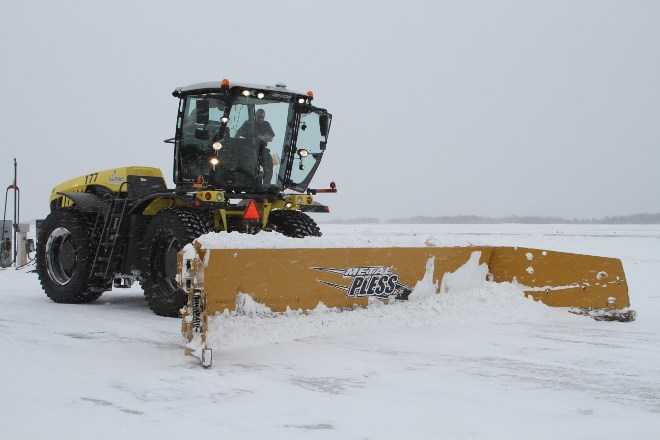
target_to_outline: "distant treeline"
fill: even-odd
[[[569,219],[560,217],[542,216],[522,216],[490,217],[471,215],[445,216],[415,216],[411,217],[381,220],[377,218],[369,217],[350,219],[337,219],[328,221],[325,223],[348,224],[384,223],[395,224],[498,224],[507,223],[530,224],[660,224],[660,213],[650,214],[645,213],[623,216],[616,216],[600,218],[582,219],[575,218]]]

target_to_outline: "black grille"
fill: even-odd
[[[167,187],[162,177],[148,176],[128,176],[128,182],[129,184],[128,189],[130,198],[140,198],[153,193],[166,191]]]

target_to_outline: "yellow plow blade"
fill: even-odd
[[[423,279],[429,266],[433,269],[432,280],[440,286],[444,275],[462,267],[472,258],[479,258],[479,265],[486,264],[489,281],[517,283],[527,295],[550,306],[571,308],[573,312],[588,314],[597,319],[613,319],[625,321],[634,319],[634,312],[629,310],[628,288],[622,265],[619,259],[524,248],[479,246],[451,247],[335,248],[205,249],[197,242],[179,254],[179,284],[189,295],[189,302],[183,317],[183,333],[191,342],[198,333],[201,339],[193,346],[205,348],[205,335],[209,316],[225,310],[234,310],[237,295],[244,292],[276,313],[288,309],[314,309],[321,302],[328,307],[347,308],[366,306],[370,298],[406,300],[418,281]]]
[[[488,264],[489,270],[496,282],[510,282],[515,279],[523,288],[527,295],[549,306],[585,309],[596,309],[609,310],[624,309],[630,306],[627,283],[620,259],[525,248],[501,247],[494,247]]]

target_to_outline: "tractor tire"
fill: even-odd
[[[147,227],[145,242],[146,247],[141,282],[146,300],[151,310],[159,316],[178,317],[181,309],[187,302],[188,296],[184,290],[178,288],[176,280],[177,270],[177,254],[185,246],[201,235],[213,230],[210,220],[193,210],[186,208],[168,208],[157,214]]]
[[[322,234],[319,227],[313,219],[303,212],[291,210],[275,210],[270,213],[269,218],[269,225],[276,231],[288,237],[301,238],[309,236],[320,237]]]
[[[76,304],[93,302],[101,296],[102,292],[92,291],[90,281],[90,273],[95,250],[92,241],[93,221],[88,217],[84,216],[74,209],[55,211],[48,215],[41,226],[36,249],[37,271],[40,282],[47,296],[56,303]]]

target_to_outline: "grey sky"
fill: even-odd
[[[49,191],[60,182],[89,172],[127,165],[158,166],[171,185],[172,148],[162,140],[173,136],[177,101],[170,95],[174,87],[226,77],[233,81],[272,84],[282,81],[295,90],[314,90],[316,105],[329,109],[334,116],[328,149],[312,186],[323,187],[335,179],[340,193],[322,198],[333,210],[327,218],[379,217],[383,219],[419,215],[550,215],[585,218],[660,211],[660,87],[660,3],[655,1],[560,1],[352,2],[160,1],[67,2],[4,1],[0,31],[0,80],[2,84],[0,186],[12,184],[13,158],[18,159],[23,219],[43,218],[47,213]]]

